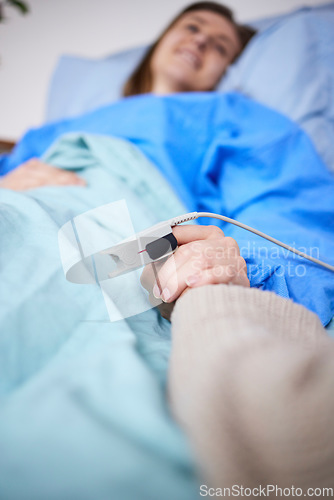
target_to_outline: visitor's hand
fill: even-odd
[[[177,240],[179,246],[172,256],[166,260],[145,266],[141,279],[142,284],[150,293],[151,304],[157,304],[157,299],[161,298],[166,303],[171,304],[191,288],[212,284],[233,284],[246,287],[250,286],[247,274],[247,269],[245,261],[240,255],[240,251],[237,243],[233,238],[225,237],[223,232],[216,226],[187,225],[173,227],[173,233]],[[170,309],[161,304],[162,309],[166,310]],[[153,265],[156,269],[156,278],[153,269]],[[163,316],[169,316],[162,311]]]
[[[0,187],[17,191],[22,191],[48,185],[53,186],[63,186],[68,185],[85,186],[86,182],[76,174],[74,172],[68,171],[51,166],[43,162],[36,158],[32,158],[15,169],[0,179]]]

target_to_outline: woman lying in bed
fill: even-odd
[[[269,484],[280,486],[312,487],[329,486],[332,478],[333,442],[331,419],[333,408],[330,383],[333,378],[332,347],[324,337],[321,325],[315,315],[300,306],[273,294],[250,288],[244,260],[240,256],[235,240],[224,237],[218,228],[175,228],[180,247],[175,256],[184,274],[176,276],[177,287],[171,287],[171,276],[162,269],[160,273],[160,287],[154,289],[154,294],[163,298],[168,304],[178,298],[172,318],[174,340],[170,373],[170,394],[174,413],[189,434],[206,481],[217,488],[244,484],[248,487]],[[188,8],[166,31],[125,87],[125,95],[149,92],[160,94],[212,89],[229,64],[237,57],[252,33],[237,26],[229,14],[215,4],[203,3]],[[35,186],[51,184],[76,184],[79,178],[72,173],[45,166],[36,159],[29,164],[19,168],[4,179],[2,187],[25,189],[32,187],[31,180],[35,177]],[[204,250],[209,250],[201,261],[200,273],[189,269],[194,240]],[[212,250],[222,247],[233,251],[232,256],[223,252],[217,257]],[[299,204],[296,209],[298,217],[302,211]]]
[[[227,8],[214,2],[200,2],[191,5],[185,9],[176,17],[152,46],[124,87],[124,96],[151,93],[158,95],[165,95],[179,92],[208,91],[213,90],[230,64],[238,57],[255,32],[250,28],[239,25],[235,22],[232,12]],[[21,165],[14,171],[6,175],[0,182],[0,187],[19,191],[47,185],[85,185],[84,181],[74,173],[50,167],[35,157]]]

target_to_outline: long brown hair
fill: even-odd
[[[235,28],[241,44],[241,52],[256,32],[252,27],[237,24],[235,21],[233,13],[229,8],[221,4],[214,2],[208,2],[203,2],[193,3],[180,12],[166,28],[155,42],[150,47],[140,62],[123,87],[123,96],[128,96],[146,93],[150,92],[152,87],[152,77],[150,65],[153,54],[157,46],[165,35],[185,13],[200,10],[210,11],[218,14],[222,16],[230,22]]]

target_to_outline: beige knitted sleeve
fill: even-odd
[[[172,315],[172,348],[169,377],[169,397],[173,413],[187,434],[194,451],[202,480],[207,485],[221,488],[242,485],[249,487],[268,484],[289,487],[313,487],[334,486],[334,342],[328,338],[317,316],[303,307],[269,292],[229,285],[212,285],[190,290],[177,302]]]

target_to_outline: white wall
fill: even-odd
[[[63,52],[94,57],[99,57],[117,50],[149,42],[154,38],[174,15],[193,0],[30,0],[26,0],[31,8],[31,13],[24,17],[11,8],[6,9],[8,19],[6,24],[0,24],[0,138],[17,140],[27,128],[42,124],[49,80],[58,58]],[[239,21],[247,21],[288,11],[303,5],[320,5],[327,0],[225,0],[226,4],[233,8]]]

